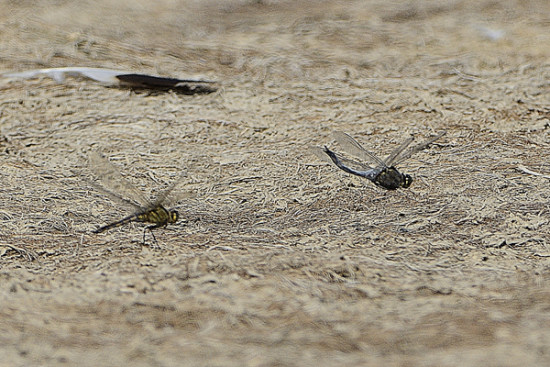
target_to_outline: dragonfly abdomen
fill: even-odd
[[[122,226],[133,221],[142,221],[139,217],[143,215],[144,214],[138,214],[136,215],[132,215],[122,219],[116,222],[111,223],[105,226],[99,228],[93,231],[95,233],[100,233],[113,228],[117,227]]]
[[[376,183],[375,180],[380,173],[382,169],[378,167],[379,168],[374,168],[366,170],[357,170],[352,168],[345,165],[335,153],[325,146],[324,151],[329,157],[336,166],[346,172],[355,175],[366,178]]]

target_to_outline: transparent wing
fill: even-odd
[[[339,131],[332,134],[336,140],[342,147],[346,152],[358,158],[374,164],[379,167],[384,167],[386,163],[379,158],[362,147],[357,141],[347,134]]]
[[[124,201],[142,209],[151,207],[152,203],[144,195],[141,191],[136,188],[122,176],[117,168],[98,152],[92,151],[89,155],[89,165],[91,170],[97,177],[99,183],[103,186],[102,190],[111,196]]]
[[[414,139],[415,138],[411,136],[398,147],[384,160],[385,164],[389,167],[391,167],[396,159],[399,155],[401,153],[411,144]]]
[[[329,163],[334,164],[341,168],[340,166],[343,165],[349,168],[353,168],[365,171],[373,169],[372,167],[366,164],[361,163],[355,160],[350,159],[346,158],[339,154],[334,152],[330,151],[334,156],[339,163],[335,162],[326,152],[323,148],[319,147],[311,147],[310,151],[322,160]]]
[[[425,149],[431,144],[446,134],[446,131],[442,131],[436,136],[424,142],[413,147],[408,151],[400,155],[398,154],[394,159],[392,163],[394,165],[396,165],[411,157],[414,154],[420,151]]]
[[[137,211],[143,211],[143,207],[139,204],[134,201],[132,201],[106,189],[96,182],[93,181],[84,177],[82,178],[92,186],[98,191],[112,199],[114,201],[119,203],[119,204],[127,206]]]
[[[185,171],[181,175],[164,190],[157,195],[156,199],[152,205],[155,207],[160,205],[165,206],[170,206],[178,201],[183,194],[179,195],[175,193],[175,189],[180,185],[181,185],[183,181],[183,177],[187,176]]]
[[[333,163],[329,156],[324,152],[323,148],[317,146],[313,146],[309,148],[309,151],[315,155],[320,159],[328,163]]]

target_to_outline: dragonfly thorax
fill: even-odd
[[[407,174],[403,174],[396,169],[397,168],[393,167],[386,167],[380,171],[380,173],[374,178],[373,182],[377,185],[382,187],[388,190],[395,190],[399,188],[407,188],[411,185],[413,180],[411,176]]]
[[[165,226],[169,223],[174,223],[178,220],[179,216],[178,211],[170,211],[161,205],[159,205],[143,213],[137,215],[137,221],[152,223],[159,227],[161,226]]]

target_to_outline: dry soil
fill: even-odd
[[[550,140],[550,2],[544,0],[292,1],[106,1],[5,1],[0,1],[0,72],[67,66],[105,67],[166,76],[217,80],[217,93],[194,96],[110,88],[86,80],[68,79],[62,84],[47,78],[27,80],[0,79],[0,202],[0,366],[362,366],[540,366],[550,363]],[[178,181],[176,207],[183,220],[142,240],[143,225],[133,224],[96,235],[92,230],[131,213],[88,182],[87,152],[99,149],[135,185],[153,196],[173,181]],[[309,147],[327,145],[340,151],[331,134],[340,129],[383,157],[411,134],[421,140],[446,129],[447,136],[397,167],[415,179],[411,188],[388,192],[363,179],[348,175],[311,154]]]

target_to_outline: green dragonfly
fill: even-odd
[[[152,224],[144,228],[143,241],[145,244],[145,234],[148,229],[151,233],[155,242],[157,242],[152,229],[165,227],[169,224],[174,223],[179,219],[178,211],[166,209],[170,201],[173,189],[180,183],[180,179],[175,182],[157,196],[156,200],[152,201],[146,198],[142,191],[136,188],[122,176],[117,168],[107,159],[97,152],[91,152],[89,156],[90,168],[97,177],[99,184],[92,182],[95,187],[115,200],[134,208],[133,214],[114,222],[101,227],[92,232],[99,233],[133,222],[140,222]]]

